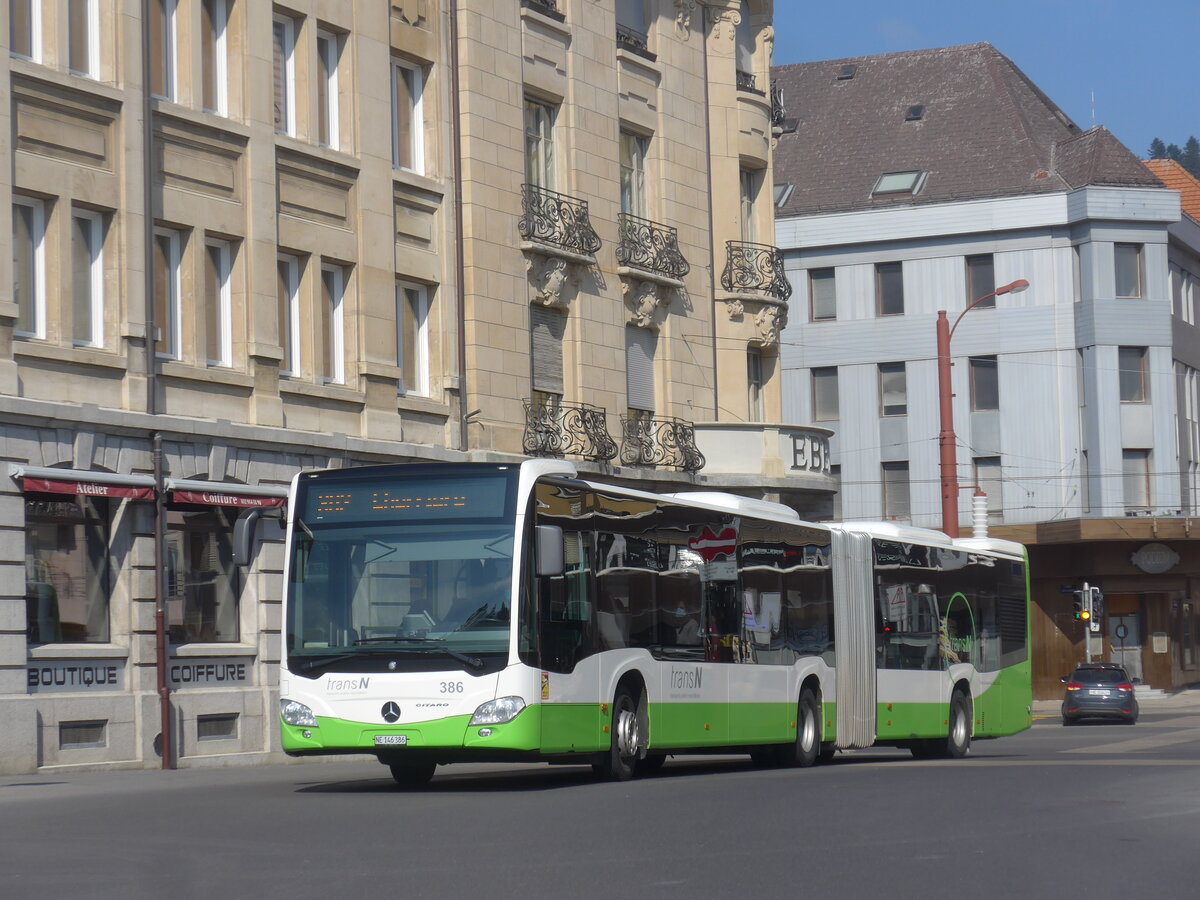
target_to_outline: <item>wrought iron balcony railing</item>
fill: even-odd
[[[785,275],[782,253],[774,246],[741,241],[727,241],[727,262],[721,277],[721,284],[724,290],[731,292],[765,294],[781,302],[786,302],[791,294],[791,286]]]
[[[623,432],[620,458],[621,464],[661,467],[673,467],[686,472],[698,472],[705,464],[705,458],[695,443],[695,426],[691,423],[674,417],[657,417],[649,413],[633,412],[621,418]]]
[[[682,279],[690,270],[690,266],[678,248],[677,230],[673,227],[661,225],[645,218],[621,212],[618,216],[619,243],[615,253],[618,264],[642,269],[675,279]]]
[[[530,7],[553,14],[557,18],[559,14],[557,0],[521,0],[522,7]]]
[[[525,399],[523,403],[526,419],[522,450],[528,455],[540,457],[561,457],[565,455],[575,455],[596,461],[611,460],[617,455],[617,445],[607,430],[606,410],[586,404],[546,403],[539,400]]]
[[[590,223],[587,202],[531,184],[524,184],[522,190],[522,215],[518,225],[520,234],[523,238],[558,247],[581,255],[594,256],[603,244]]]
[[[736,86],[738,90],[761,93],[757,87],[757,80],[754,73],[738,70],[736,71]]]
[[[648,36],[644,33],[624,25],[616,24],[616,42],[618,47],[654,59],[648,48]]]
[[[776,80],[772,78],[770,86],[771,116],[771,123],[774,128],[782,128],[786,117],[786,111],[783,104],[783,94],[782,89]]]

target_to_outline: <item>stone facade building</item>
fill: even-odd
[[[7,160],[0,191],[11,206],[11,254],[0,261],[0,772],[88,766],[219,765],[275,759],[283,552],[278,526],[266,527],[249,567],[233,565],[231,531],[247,510],[280,508],[298,470],[379,462],[569,456],[586,472],[654,489],[725,488],[786,500],[808,514],[830,506],[826,429],[781,424],[778,348],[790,293],[773,240],[772,154],[779,109],[769,83],[772,3],[729,0],[390,0],[289,0],[275,5],[237,0],[10,0],[8,52],[0,55]]]

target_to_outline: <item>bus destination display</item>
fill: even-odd
[[[508,480],[503,477],[479,478],[400,480],[393,479],[379,482],[359,481],[310,487],[305,496],[303,519],[310,523],[330,523],[338,521],[398,521],[411,520],[438,521],[494,518],[505,514]]]

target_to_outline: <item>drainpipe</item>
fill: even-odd
[[[143,143],[144,229],[144,270],[146,411],[152,418],[158,415],[157,392],[156,324],[154,299],[155,289],[153,258],[154,236],[153,169],[153,106],[151,94],[152,80],[150,50],[151,43],[150,6],[156,0],[146,0],[142,4]],[[153,473],[155,485],[154,541],[156,661],[157,690],[160,701],[161,735],[161,769],[173,769],[173,753],[170,698],[167,677],[165,562],[166,519],[161,432],[151,430]]]
[[[462,140],[460,122],[460,89],[458,39],[458,0],[451,0],[449,7],[450,70],[453,198],[455,235],[454,244],[456,283],[455,288],[460,409],[460,448],[466,454],[469,450],[468,392],[467,381],[465,321],[466,306],[465,291],[465,265],[463,241]]]
[[[712,193],[713,181],[711,127],[711,101],[709,71],[709,53],[706,33],[709,13],[707,7],[701,5],[700,28],[700,38],[703,51],[704,95],[705,105],[705,158],[707,162],[710,189],[709,194],[709,204],[710,298],[714,302],[710,308],[712,348],[713,421],[720,421],[718,362],[717,312],[715,295],[716,289],[716,278],[715,271],[717,264],[715,244],[715,206]]]

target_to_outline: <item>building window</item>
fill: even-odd
[[[206,348],[208,365],[227,367],[232,365],[232,301],[231,292],[232,246],[228,241],[211,240],[206,243],[204,288],[205,296]]]
[[[1122,451],[1123,473],[1123,487],[1124,507],[1128,510],[1134,509],[1139,510],[1150,508],[1150,496],[1149,467],[1150,449],[1126,449]]]
[[[317,39],[318,82],[317,84],[319,143],[334,149],[340,149],[339,70],[342,48],[342,40],[340,36],[326,31],[319,31]]]
[[[757,238],[757,224],[755,214],[755,209],[758,192],[762,182],[761,172],[743,167],[740,171],[740,195],[741,229],[742,240],[746,242],[755,242]]]
[[[177,0],[149,0],[151,48],[151,93],[163,99],[174,100],[176,92],[177,41],[176,27]]]
[[[289,16],[276,15],[273,20],[273,80],[274,102],[274,128],[276,132],[294,136],[296,132],[296,110],[295,49],[297,21]]]
[[[525,168],[526,182],[531,185],[551,190],[555,187],[555,160],[553,134],[557,108],[548,104],[526,98],[524,108],[525,136]]]
[[[328,383],[345,383],[344,322],[344,293],[345,271],[341,266],[323,265],[321,271],[321,286],[322,290],[321,305],[322,331],[321,378]]]
[[[109,641],[109,608],[111,573],[109,561],[110,516],[108,499],[84,496],[68,499],[49,496],[45,499],[32,497],[25,498],[25,549],[27,632],[29,643],[88,642],[104,643]]]
[[[238,510],[212,507],[202,510],[168,509],[165,562],[167,587],[166,598],[169,641],[173,644],[197,642],[237,642],[240,636],[239,620],[240,574],[233,562],[232,543],[234,521]]]
[[[72,73],[92,78],[98,78],[99,42],[99,0],[68,0],[68,60],[69,68]]]
[[[833,421],[839,419],[839,392],[837,367],[816,367],[811,369],[812,383],[812,404],[814,421]]]
[[[755,47],[754,32],[749,6],[746,0],[742,0],[739,8],[740,18],[735,30],[736,54],[736,71],[741,76],[754,76],[754,51]],[[747,81],[743,78],[738,82],[753,85],[753,80]]]
[[[429,290],[426,286],[402,282],[397,282],[396,290],[399,360],[403,380],[399,389],[404,393],[422,396],[429,396],[428,334]]]
[[[989,297],[975,307],[978,309],[994,308],[996,304],[996,297],[988,295],[994,294],[995,290],[994,257],[990,254],[966,256],[966,272],[967,294],[964,302],[969,305],[984,297]]]
[[[202,80],[202,103],[205,110],[222,115],[227,115],[228,79],[227,48],[228,0],[203,0],[201,7],[201,58]]]
[[[646,163],[649,146],[649,138],[639,135],[622,131],[620,135],[620,190],[621,212],[647,218],[646,187]]]
[[[1119,298],[1143,298],[1143,279],[1142,244],[1116,243],[1114,249],[1115,296]]]
[[[413,65],[393,59],[392,68],[392,113],[393,167],[424,174],[423,146],[424,134],[422,103],[424,77],[421,69]]]
[[[655,391],[654,364],[658,336],[652,331],[634,326],[626,326],[627,404],[628,409],[652,412],[655,408]]]
[[[616,7],[616,22],[618,43],[623,42],[627,44],[645,49],[648,35],[646,0],[617,0]]]
[[[1001,470],[1001,457],[978,457],[973,460],[975,483],[978,488],[985,492],[987,499],[988,524],[1003,523],[1003,512]]]
[[[970,392],[971,411],[999,410],[999,396],[997,358],[993,355],[969,358]]]
[[[301,361],[300,348],[300,296],[299,292],[300,274],[300,261],[298,257],[290,255],[280,255],[277,261],[278,282],[277,291],[277,323],[279,339],[283,353],[280,374],[290,376],[299,375]]]
[[[909,463],[905,462],[885,462],[881,464],[882,485],[883,515],[885,519],[894,520],[898,519],[907,520],[910,516],[910,500]]]
[[[904,291],[902,263],[898,262],[876,264],[875,269],[876,296],[877,316],[904,315]]]
[[[41,6],[42,0],[10,0],[10,52],[15,55],[40,62],[42,37]]]
[[[835,270],[831,268],[809,270],[810,306],[810,316],[812,321],[832,320],[836,318],[836,287]]]
[[[1118,347],[1119,387],[1120,401],[1124,403],[1145,403],[1148,399],[1146,369],[1147,347]]]
[[[881,403],[880,410],[881,415],[886,417],[907,415],[906,364],[901,362],[898,363],[878,364],[880,399]]]
[[[750,348],[747,352],[748,404],[748,421],[755,422],[764,422],[764,413],[763,394],[765,385],[764,378],[764,360],[761,350],[757,348]]]
[[[531,338],[531,364],[532,386],[541,407],[554,406],[564,393],[564,361],[563,344],[566,327],[567,316],[562,310],[535,304],[529,307]]]
[[[103,346],[104,324],[103,258],[104,218],[99,212],[76,210],[72,217],[72,328],[74,345],[98,347]]]
[[[13,298],[18,308],[18,317],[14,327],[17,333],[26,337],[44,338],[46,321],[45,256],[46,209],[43,201],[20,197],[13,197]]]
[[[160,357],[175,359],[180,357],[181,337],[180,293],[181,247],[181,234],[177,231],[156,227],[154,245],[154,283],[155,287],[154,310],[156,334],[155,341],[155,350]]]

